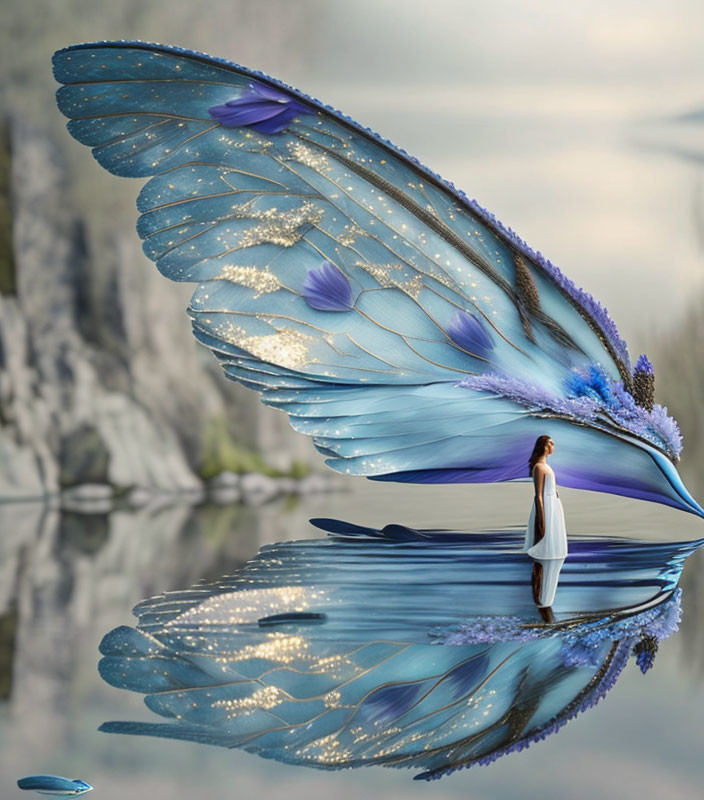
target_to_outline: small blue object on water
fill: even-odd
[[[269,627],[283,625],[313,625],[324,624],[328,616],[324,613],[304,612],[289,612],[267,616],[259,619],[258,622],[259,627]]]
[[[65,797],[82,795],[92,790],[92,786],[83,780],[77,779],[76,780],[54,775],[35,775],[19,779],[17,783],[20,789],[27,790],[32,790],[42,794]]]

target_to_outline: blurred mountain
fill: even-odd
[[[4,129],[4,170],[9,174],[5,194],[11,239],[6,236],[0,271],[0,496],[24,496],[56,491],[61,487],[84,483],[106,483],[121,489],[136,485],[162,491],[195,490],[201,485],[197,474],[238,465],[212,463],[222,451],[222,438],[237,444],[241,453],[260,452],[262,461],[285,469],[299,443],[283,416],[261,406],[256,395],[226,380],[215,361],[192,338],[185,312],[189,289],[165,281],[140,253],[135,232],[122,226],[97,230],[70,204],[69,174],[60,153],[44,134],[16,119]]]

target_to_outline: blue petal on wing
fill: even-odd
[[[225,103],[208,109],[210,115],[225,127],[249,127],[260,132],[269,134],[281,132],[297,115],[313,113],[311,109],[303,105],[288,94],[257,83],[252,83],[247,91],[238,97]]]
[[[407,712],[416,702],[423,690],[424,686],[423,682],[378,687],[360,705],[357,715],[360,721],[376,726],[381,725],[386,726]]]
[[[448,673],[447,678],[453,688],[453,694],[454,698],[458,698],[467,694],[480,682],[483,676],[487,673],[489,664],[489,657],[485,654],[480,654],[460,664]]]
[[[117,175],[149,178],[138,198],[138,231],[147,254],[167,278],[196,284],[189,310],[195,336],[212,349],[229,377],[263,393],[263,401],[289,413],[293,427],[308,434],[335,470],[393,480],[491,481],[527,478],[527,460],[535,438],[560,421],[568,434],[553,461],[574,485],[657,500],[697,513],[704,513],[688,495],[675,471],[662,471],[651,450],[676,460],[676,432],[664,408],[654,405],[647,420],[605,408],[597,420],[579,416],[577,403],[568,414],[501,394],[482,380],[489,372],[522,384],[521,396],[564,397],[567,376],[595,365],[640,403],[648,405],[652,381],[642,370],[632,375],[627,348],[602,306],[461,192],[389,142],[318,101],[259,72],[178,48],[134,42],[106,42],[72,46],[54,55],[58,107],[69,119],[70,134],[90,147],[100,164]],[[570,451],[587,435],[602,458],[585,472]],[[602,452],[616,445],[617,454],[607,463]]]
[[[482,323],[475,315],[464,312],[457,312],[447,329],[450,337],[458,346],[470,352],[486,357],[494,346]]]
[[[302,286],[303,295],[310,308],[321,311],[349,311],[353,307],[351,286],[349,281],[342,271],[329,261],[323,261],[320,267],[311,269],[308,274]]]

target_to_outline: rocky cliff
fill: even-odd
[[[131,225],[80,217],[70,173],[62,153],[45,134],[15,118],[2,130],[2,183],[5,235],[1,237],[0,276],[0,497],[26,497],[56,492],[64,487],[85,483],[108,483],[118,491],[135,486],[161,491],[197,491],[202,479],[223,470],[271,464],[286,471],[295,456],[313,459],[312,447],[291,433],[284,416],[260,405],[258,396],[226,380],[212,357],[193,340],[185,312],[190,287],[169,284],[145,258]],[[123,201],[118,186],[115,203]],[[132,214],[132,203],[123,203]]]

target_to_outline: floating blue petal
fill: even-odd
[[[480,320],[474,315],[467,312],[458,312],[454,317],[448,327],[447,332],[452,341],[463,349],[485,358],[494,345]]]
[[[35,775],[19,779],[17,782],[20,789],[27,790],[31,790],[45,794],[51,794],[55,796],[79,796],[91,791],[93,787],[85,781],[78,779],[76,780],[54,775]]]
[[[328,261],[323,261],[320,267],[309,270],[302,287],[303,296],[310,307],[316,310],[325,311],[349,311],[352,307],[352,291],[349,280],[340,269]]]
[[[269,134],[277,133],[285,129],[296,116],[302,114],[312,114],[312,110],[302,104],[289,95],[272,87],[253,82],[247,91],[237,98],[209,109],[210,115],[225,127],[250,127],[262,133]]]

